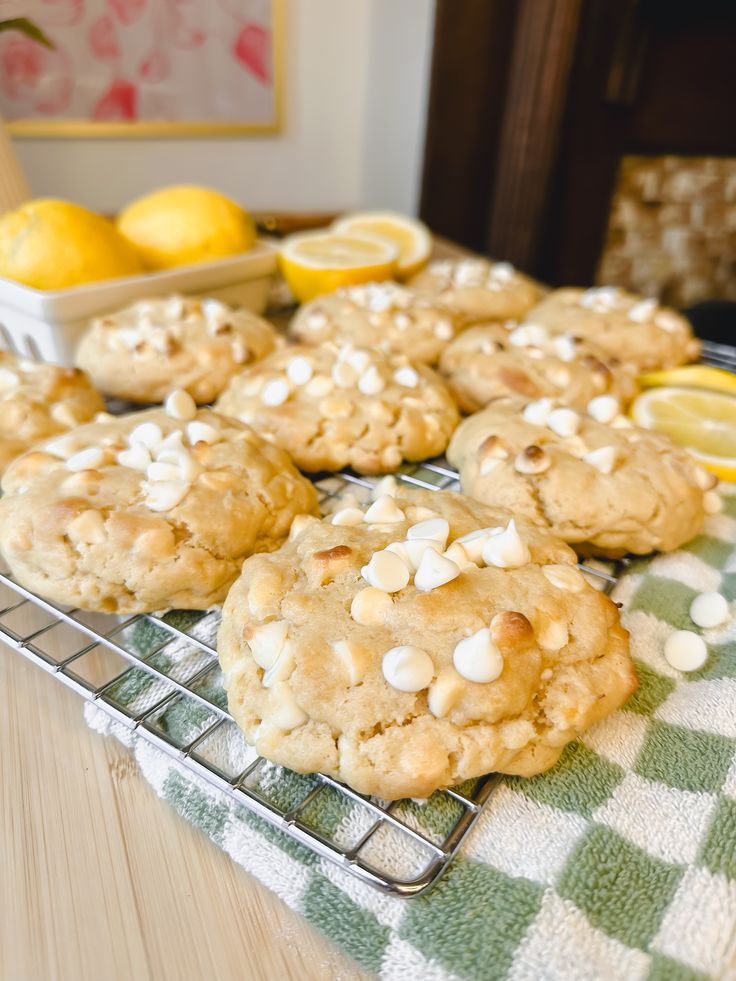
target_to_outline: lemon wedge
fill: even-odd
[[[669,386],[649,389],[638,396],[631,408],[632,419],[640,426],[664,433],[681,445],[687,448],[700,464],[723,480],[736,481],[736,396],[724,392]]]
[[[384,238],[394,243],[398,249],[397,278],[406,279],[420,271],[428,262],[432,249],[432,236],[426,225],[419,221],[391,211],[374,211],[349,214],[333,222],[332,230],[346,234],[367,234]]]
[[[281,271],[288,285],[299,301],[305,302],[321,294],[331,292],[341,287],[391,278],[394,273],[398,256],[398,247],[386,239],[364,235],[357,236],[328,231],[300,233],[290,236],[283,242],[279,256]]]
[[[675,386],[710,390],[723,392],[736,395],[736,374],[720,368],[706,365],[694,364],[651,373],[640,376],[639,381],[640,385],[645,388],[665,386]]]

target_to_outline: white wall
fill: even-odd
[[[435,0],[287,0],[284,117],[283,131],[277,135],[219,139],[121,139],[87,140],[15,139],[15,145],[34,194],[66,197],[103,211],[113,211],[132,198],[164,183],[199,182],[215,186],[254,209],[327,209],[386,206],[413,214],[418,202]]]

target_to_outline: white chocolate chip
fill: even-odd
[[[434,665],[429,655],[422,649],[407,645],[403,645],[389,649],[382,657],[382,673],[390,686],[400,691],[412,693],[428,688],[434,675]]]
[[[410,576],[409,569],[400,556],[389,550],[382,550],[373,554],[368,564],[361,569],[361,574],[368,584],[380,590],[390,593],[398,592],[408,584]]]
[[[471,566],[477,568],[476,563],[471,561],[463,545],[456,540],[449,546],[443,554],[443,556],[455,563],[462,572]]]
[[[479,466],[479,474],[482,476],[486,476],[498,468],[503,465],[503,460],[497,457],[489,456],[482,459]]]
[[[535,445],[529,445],[515,458],[514,464],[515,470],[520,473],[528,475],[535,475],[540,474],[548,470],[551,465],[551,459],[547,453],[540,447]]]
[[[190,489],[190,483],[179,480],[171,480],[169,481],[158,481],[143,485],[145,492],[144,505],[150,510],[158,512],[166,512],[177,506],[184,498]]]
[[[407,539],[430,539],[438,542],[441,548],[445,547],[449,534],[449,524],[446,519],[439,517],[435,517],[412,525],[407,532]]]
[[[440,517],[440,515],[435,511],[429,508],[422,506],[408,506],[406,510],[407,519],[414,523]]]
[[[451,323],[446,320],[440,320],[436,322],[433,331],[436,337],[441,340],[450,340],[453,336],[453,328]]]
[[[384,381],[375,365],[370,365],[361,375],[358,382],[358,388],[364,394],[370,396],[380,394],[386,386]]]
[[[267,382],[261,391],[260,396],[262,402],[266,405],[272,407],[276,407],[283,404],[289,399],[290,393],[289,381],[285,378],[275,378]]]
[[[183,449],[183,433],[181,429],[176,429],[162,440],[156,452],[156,459],[163,459],[163,455],[168,452],[175,451],[179,451]]]
[[[305,320],[305,324],[308,329],[316,331],[324,328],[328,322],[326,317],[323,313],[315,311],[308,315]]]
[[[348,349],[341,352],[339,356],[343,358],[356,372],[359,375],[367,369],[371,364],[371,356],[367,351],[363,350]]]
[[[146,447],[143,444],[137,443],[129,448],[118,453],[117,458],[117,462],[122,466],[139,471],[145,471],[151,462],[151,457]]]
[[[620,412],[620,403],[614,396],[608,395],[601,395],[592,399],[587,406],[587,412],[590,417],[598,422],[605,424],[611,423]]]
[[[722,595],[716,592],[704,592],[695,597],[690,606],[689,614],[694,623],[704,629],[712,628],[721,625],[729,618],[729,610],[727,601]]]
[[[358,508],[352,507],[345,507],[333,513],[331,524],[339,526],[355,526],[362,523],[364,518],[364,512]]]
[[[330,394],[334,389],[334,383],[332,379],[326,376],[318,375],[311,379],[307,384],[305,390],[310,397],[321,398]]]
[[[246,637],[252,656],[258,666],[265,670],[269,669],[276,661],[281,653],[287,641],[290,626],[286,620],[268,622],[253,629]]]
[[[525,406],[522,412],[522,418],[529,423],[542,426],[546,425],[554,404],[552,399],[546,397],[532,401]]]
[[[651,319],[654,315],[658,307],[658,303],[656,299],[645,299],[633,305],[628,312],[628,319],[638,323],[643,323]]]
[[[544,326],[535,324],[523,324],[508,333],[508,340],[513,346],[522,347],[544,344],[548,339],[548,331]]]
[[[419,376],[416,370],[410,366],[405,366],[396,370],[393,375],[394,381],[401,386],[411,388],[416,388],[419,382]]]
[[[561,650],[569,642],[569,634],[567,624],[564,620],[559,620],[543,617],[542,625],[537,632],[537,640],[539,644],[544,650],[554,652]]]
[[[376,483],[372,489],[371,494],[373,500],[386,495],[394,497],[399,493],[399,485],[396,479],[393,475],[387,475],[382,478]]]
[[[528,563],[531,557],[529,549],[519,536],[514,519],[511,519],[505,530],[498,534],[492,535],[486,542],[483,548],[482,556],[485,563],[500,568],[518,568]]]
[[[46,452],[61,459],[65,459],[73,455],[77,441],[73,434],[65,434],[43,445],[43,450]]]
[[[272,686],[272,699],[276,704],[269,713],[268,719],[269,723],[284,732],[289,732],[308,721],[308,716],[299,706],[293,691],[286,681],[279,681]]]
[[[586,585],[584,577],[575,566],[563,564],[550,564],[542,566],[541,570],[546,579],[557,588],[577,593],[582,591]]]
[[[341,388],[351,388],[355,386],[358,378],[358,372],[346,361],[337,360],[333,366],[331,374],[332,379],[337,386]]]
[[[703,495],[703,507],[706,514],[710,515],[718,513],[722,510],[723,504],[720,496],[716,491],[708,490]],[[67,461],[67,466],[69,465]]]
[[[455,646],[453,654],[453,664],[460,675],[470,681],[477,683],[489,683],[497,679],[503,671],[504,662],[500,651],[492,642],[490,628],[482,628],[471,636],[463,639]]]
[[[575,360],[577,355],[575,339],[569,335],[561,335],[553,339],[552,343],[552,347],[555,354],[559,359],[565,362],[571,362]]]
[[[276,659],[266,671],[261,682],[266,689],[276,685],[279,682],[286,681],[294,670],[295,664],[295,659],[292,646],[288,638],[286,642],[282,647]]]
[[[633,428],[633,424],[625,415],[619,415],[614,418],[610,424],[613,428],[618,429]]]
[[[414,577],[414,586],[421,591],[428,591],[440,587],[455,579],[460,573],[460,569],[457,564],[430,548],[426,548]]]
[[[404,513],[396,504],[393,498],[389,495],[384,495],[377,498],[366,511],[364,517],[364,521],[368,523],[395,523],[404,521],[405,517]]]
[[[392,552],[399,556],[406,565],[412,575],[416,572],[420,564],[425,551],[429,549],[439,553],[442,551],[439,543],[433,540],[425,539],[413,539],[415,540],[400,542],[392,542],[386,546],[387,550]]]
[[[546,423],[547,427],[561,437],[566,437],[574,435],[578,432],[582,420],[576,411],[569,408],[559,408],[553,410],[550,413]]]
[[[428,707],[431,713],[437,718],[445,716],[455,708],[460,701],[465,687],[465,683],[453,668],[449,667],[442,670],[431,685],[428,692]]]
[[[180,468],[172,463],[155,461],[157,462],[150,463],[146,470],[146,478],[151,481],[178,481],[181,477]]]
[[[54,420],[64,426],[71,427],[78,425],[79,421],[73,408],[69,405],[63,402],[58,402],[51,407],[51,415]]]
[[[210,444],[214,444],[221,441],[223,437],[219,431],[213,426],[207,423],[199,421],[192,421],[187,426],[187,436],[190,443],[193,446],[200,442]]]
[[[105,464],[105,453],[101,448],[92,446],[79,451],[66,460],[66,468],[71,471],[76,472],[87,470],[96,469]]]
[[[607,475],[611,474],[615,465],[617,457],[617,451],[616,447],[612,445],[601,447],[586,453],[582,458],[584,462],[592,466],[602,474]]]
[[[184,421],[192,420],[196,416],[197,410],[196,403],[189,393],[183,390],[177,390],[168,395],[164,403],[164,409],[169,416],[177,420]]]
[[[547,374],[550,382],[557,388],[564,389],[570,384],[571,378],[569,370],[563,366],[551,365],[548,370]]]
[[[3,367],[0,370],[0,388],[16,388],[20,383],[19,376],[13,371]]]
[[[350,611],[352,619],[359,624],[367,626],[373,626],[383,623],[394,602],[388,592],[369,586],[357,592],[352,601]]]
[[[669,664],[675,669],[685,672],[696,671],[704,665],[708,657],[708,652],[706,644],[703,638],[693,632],[685,630],[679,630],[672,633],[667,639],[664,646],[664,655]]]
[[[286,366],[286,373],[288,378],[294,385],[301,386],[306,384],[313,378],[313,368],[309,359],[303,356],[294,356],[288,362]]]
[[[718,482],[717,477],[713,474],[698,465],[694,469],[694,479],[696,484],[700,489],[705,491],[714,488]],[[50,444],[47,444],[46,449],[51,452],[54,452],[49,449]]]
[[[464,549],[470,560],[476,563],[480,563],[482,559],[483,548],[493,532],[494,533],[504,530],[500,528],[483,528],[477,529],[455,540],[464,547]]]
[[[352,641],[339,640],[331,645],[339,659],[348,677],[349,685],[356,685],[364,679],[370,664],[370,654],[360,645]]]
[[[158,424],[151,422],[146,422],[135,427],[130,433],[128,437],[129,444],[141,443],[150,450],[154,451],[158,449],[163,438],[162,430]]]

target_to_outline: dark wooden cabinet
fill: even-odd
[[[438,231],[480,251],[505,258],[552,283],[587,283],[593,280],[605,236],[614,188],[622,159],[630,155],[668,154],[736,156],[736,3],[731,0],[700,0],[690,3],[656,0],[438,0],[421,209],[423,218]]]

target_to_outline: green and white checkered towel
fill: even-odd
[[[683,676],[669,667],[661,652],[672,629],[695,629],[688,616],[689,603],[699,591],[720,590],[733,605],[736,598],[736,496],[725,496],[723,513],[708,518],[703,534],[680,552],[635,563],[616,589],[630,633],[641,686],[624,707],[568,748],[553,771],[532,779],[505,778],[492,796],[461,852],[433,890],[411,901],[385,896],[302,847],[210,787],[95,706],[87,705],[88,720],[95,729],[113,733],[133,749],[144,775],[161,797],[361,964],[386,979],[513,979],[517,981],[637,981],[691,981],[702,978],[736,979],[736,622],[704,632],[710,658],[701,671]],[[311,823],[349,841],[359,820],[348,801],[322,794]],[[303,796],[306,778],[273,767],[265,769],[260,790],[276,795],[282,807]],[[407,803],[407,815],[430,835],[439,834],[449,817],[431,800],[423,806]],[[156,696],[142,672],[132,670],[128,697],[142,704]],[[193,735],[203,723],[196,708],[191,716],[168,720]],[[411,855],[385,852],[403,874]],[[225,756],[238,751],[225,742],[216,750]],[[213,629],[204,619],[201,631]]]

